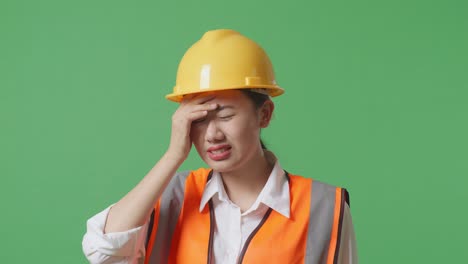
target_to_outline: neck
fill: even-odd
[[[240,207],[242,212],[246,211],[254,203],[267,181],[274,164],[270,164],[264,154],[263,150],[261,150],[244,166],[234,171],[224,172],[221,174],[226,192],[233,203],[234,203]]]

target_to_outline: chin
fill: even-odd
[[[233,161],[227,160],[219,161],[215,161],[208,159],[204,159],[204,162],[212,169],[221,173],[225,172],[229,172],[234,170],[237,164],[236,165]]]

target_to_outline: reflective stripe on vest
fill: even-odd
[[[291,207],[289,219],[278,213],[270,208],[261,222],[248,238],[239,257],[239,263],[295,263],[332,264],[337,263],[344,203],[349,201],[348,194],[345,189],[333,186],[314,180],[299,176],[286,174],[289,179]],[[195,171],[179,173],[173,178],[156,205],[153,212],[147,240],[145,264],[174,263],[213,263],[212,245],[214,226],[214,212],[211,200],[200,214],[199,207],[205,185],[211,176],[211,169],[200,169]]]
[[[163,193],[152,214],[152,224],[150,227],[151,231],[146,248],[147,248],[146,252],[145,263],[166,263],[169,256],[171,242],[176,225],[178,221],[183,201],[184,201],[184,190],[186,178],[191,173],[187,171],[187,172],[178,173],[170,182]]]

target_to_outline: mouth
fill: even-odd
[[[231,154],[231,146],[227,144],[222,144],[224,145],[219,145],[213,146],[207,149],[207,152],[208,156],[211,160],[218,161],[224,160],[228,158]]]

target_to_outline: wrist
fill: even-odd
[[[183,157],[185,156],[179,153],[174,151],[168,150],[166,152],[163,157],[166,161],[173,163],[178,166],[180,166],[186,158],[187,157]]]

